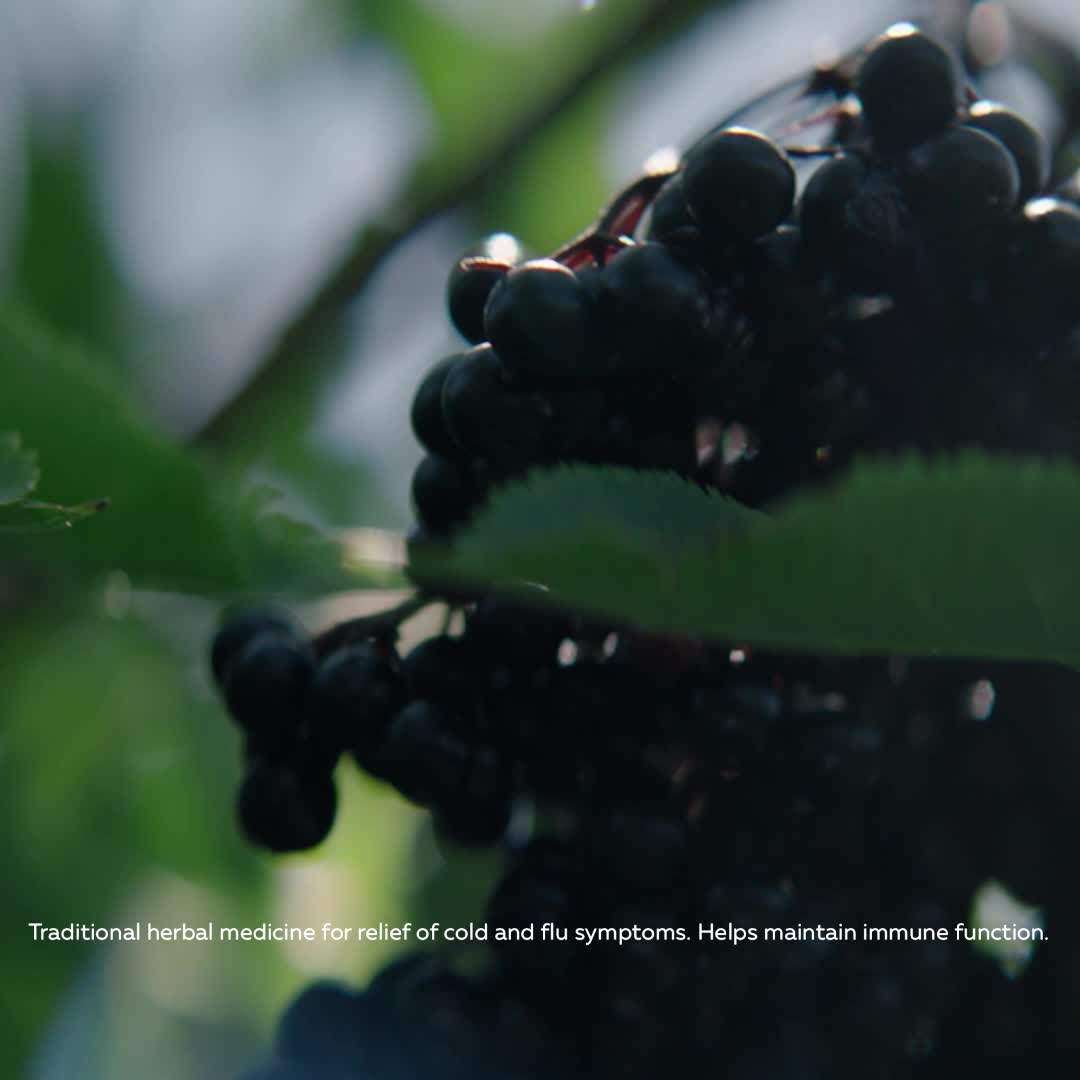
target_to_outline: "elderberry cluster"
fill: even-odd
[[[1070,785],[1050,782],[1055,751],[1032,752],[1030,725],[1052,747],[1050,713],[1077,690],[1067,673],[1016,666],[780,655],[611,625],[420,580],[421,596],[455,610],[461,626],[401,653],[394,614],[346,623],[309,641],[279,614],[250,611],[227,623],[213,642],[213,670],[245,739],[247,767],[236,810],[252,842],[276,852],[316,846],[334,822],[333,770],[343,756],[429,811],[444,846],[501,847],[507,868],[480,916],[489,927],[532,932],[493,938],[479,969],[451,951],[400,958],[361,992],[321,983],[302,994],[282,1018],[273,1061],[257,1079],[377,1077],[642,1077],[715,1070],[738,1080],[1048,1076],[1080,1050],[1069,1017],[1080,996],[1066,976],[1080,940],[1068,921],[1076,883],[1054,855],[1080,817]],[[527,259],[513,237],[494,235],[456,262],[447,285],[450,317],[471,347],[434,365],[416,390],[411,423],[427,454],[413,477],[417,549],[449,540],[497,486],[532,469],[573,462],[669,470],[756,507],[838,474],[856,451],[947,450],[971,446],[1080,456],[1080,208],[1048,192],[1048,148],[1022,117],[973,93],[950,51],[906,23],[883,34],[850,67],[810,81],[828,94],[828,138],[812,147],[729,123],[702,137],[675,166],[637,180],[581,235],[547,259]],[[767,926],[952,926],[967,921],[977,887],[991,879],[1044,910],[1052,940],[1018,981],[964,943],[762,940]],[[626,943],[581,941],[578,928],[624,928]],[[756,944],[732,945],[733,930],[759,930]]]

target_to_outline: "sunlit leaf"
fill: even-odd
[[[0,543],[22,560],[62,567],[66,573],[93,575],[123,569],[134,585],[219,593],[252,590],[309,593],[362,585],[366,576],[349,563],[345,546],[280,511],[267,512],[264,498],[251,503],[237,482],[170,442],[140,412],[118,384],[113,373],[90,354],[61,342],[22,312],[0,311],[0,372],[5,386],[0,425],[17,429],[47,464],[39,502],[20,509],[14,520],[0,518]],[[74,521],[84,521],[79,530],[65,528]],[[108,499],[108,513],[96,513]]]
[[[538,582],[547,601],[660,629],[783,649],[854,654],[893,653],[1069,662],[1080,653],[1080,472],[1070,464],[998,458],[972,453],[951,460],[863,461],[832,490],[802,495],[770,516],[751,511],[669,475],[610,469],[568,469],[537,475],[501,493],[450,551],[423,556],[423,573],[507,587]]]

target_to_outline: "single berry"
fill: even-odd
[[[510,821],[513,805],[513,763],[494,747],[481,745],[472,748],[465,779],[460,792],[453,798],[445,801],[436,810],[434,824],[436,834],[443,842],[468,847],[484,847],[497,843],[505,834]]]
[[[448,431],[461,450],[474,457],[493,458],[502,461],[532,461],[544,455],[551,407],[542,393],[526,391],[510,385],[498,353],[487,343],[471,350],[458,358],[447,373],[443,386],[442,409]]]
[[[475,344],[485,340],[484,309],[494,287],[514,266],[524,260],[526,254],[517,239],[507,233],[495,233],[467,251],[456,261],[447,281],[447,305],[451,319],[458,330],[470,343]]]
[[[472,652],[462,639],[440,635],[420,642],[405,657],[402,663],[403,674],[412,697],[446,699],[460,701],[467,700],[474,691],[475,685],[472,668]]]
[[[286,751],[298,742],[306,697],[314,672],[314,660],[309,645],[291,635],[270,629],[255,637],[227,667],[223,689],[226,705],[231,715],[244,730],[254,748],[271,753]]]
[[[273,609],[255,608],[234,613],[222,624],[213,637],[211,645],[211,668],[214,679],[220,688],[223,684],[228,666],[256,636],[268,631],[300,637],[292,621],[283,613]]]
[[[1080,286],[1080,209],[1071,203],[1054,197],[1045,197],[1027,202],[1014,231],[1006,288],[1010,295],[1019,294],[1027,319],[1044,332],[1048,325],[1060,332],[1076,324],[1077,297]]]
[[[667,241],[672,236],[694,228],[696,224],[686,204],[682,181],[682,173],[679,172],[667,180],[657,193],[650,207],[646,238],[651,241]]]
[[[399,712],[388,728],[379,757],[378,773],[410,800],[424,806],[435,807],[452,800],[462,788],[467,774],[471,746],[466,737],[462,720],[456,713],[437,702],[421,699],[411,703]]]
[[[656,243],[645,243],[623,249],[612,258],[603,271],[599,286],[599,302],[610,334],[622,361],[621,367],[637,372],[676,369],[693,365],[702,358],[712,312],[709,282],[703,271],[664,245]]]
[[[830,265],[835,261],[837,250],[844,242],[847,209],[866,176],[866,166],[862,158],[856,154],[842,153],[831,159],[817,169],[807,183],[800,200],[798,217],[807,261],[814,267]]]
[[[333,778],[325,768],[304,769],[293,763],[287,764],[256,757],[249,760],[246,773],[237,794],[236,812],[241,828],[251,843],[274,853],[292,852],[309,849],[321,843],[331,831],[336,813],[337,796]]]
[[[729,128],[706,136],[689,152],[683,176],[683,190],[688,208],[710,242],[722,244],[746,243],[776,227],[791,211],[795,190],[795,173],[787,155],[763,134],[740,128]]]
[[[417,466],[412,477],[411,494],[415,513],[422,526],[434,535],[444,534],[466,521],[480,500],[482,493],[476,482],[474,471],[468,463],[455,461],[429,454]]]
[[[508,372],[526,381],[556,381],[590,379],[607,375],[611,369],[608,353],[596,333],[593,308],[589,292],[573,271],[550,258],[525,262],[507,274],[492,292],[484,316],[486,334]]]
[[[312,747],[323,751],[331,757],[348,749],[362,767],[368,768],[375,759],[389,723],[406,702],[406,688],[403,679],[383,649],[371,642],[360,642],[346,647],[325,658],[319,666],[312,686],[307,717],[307,737]]]
[[[1016,162],[1002,143],[992,135],[972,127],[955,126],[916,146],[907,154],[902,167],[902,185],[912,211],[927,231],[936,236],[950,236],[1005,220],[1017,205],[1020,183]]]
[[[913,226],[911,208],[892,169],[875,169],[869,172],[845,206],[843,231],[836,247],[833,264],[844,282],[856,292],[885,292],[908,284],[919,261],[920,241]]]
[[[801,230],[798,226],[782,225],[755,242],[747,253],[743,287],[743,294],[757,340],[776,350],[793,347],[801,341],[815,341],[819,335],[821,300],[813,279],[804,269],[807,262]]]
[[[454,459],[461,455],[462,449],[449,433],[444,419],[442,403],[443,388],[447,375],[461,354],[455,354],[441,360],[427,372],[416,391],[412,402],[410,418],[413,431],[417,439],[427,451],[447,459]]]
[[[361,1017],[360,998],[345,986],[332,982],[318,982],[306,988],[292,1000],[278,1021],[275,1036],[275,1047],[278,1057],[289,1064],[308,1067],[320,1074],[329,1069],[358,1068],[364,1061],[363,1048],[357,1039],[358,1022]]]
[[[1043,189],[1049,174],[1049,150],[1043,137],[1019,115],[1006,107],[992,101],[978,101],[970,106],[966,123],[970,126],[986,132],[999,140],[1011,154],[1017,166],[1020,185],[1019,197],[1023,202],[1033,197]]]
[[[878,148],[890,153],[912,146],[946,127],[955,116],[959,94],[959,80],[955,61],[945,48],[909,23],[900,23],[890,29],[872,44],[857,74],[855,87],[870,134]]]

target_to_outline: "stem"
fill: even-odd
[[[372,614],[357,617],[337,624],[318,634],[313,640],[312,645],[317,656],[324,657],[351,643],[375,638],[382,639],[396,636],[399,626],[418,612],[436,601],[432,597],[418,593],[392,608]]]

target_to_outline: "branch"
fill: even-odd
[[[402,244],[439,215],[482,193],[506,174],[535,138],[564,116],[590,89],[621,65],[678,32],[703,11],[729,2],[720,0],[649,0],[641,12],[609,37],[565,81],[537,103],[474,160],[444,176],[437,152],[419,164],[412,180],[377,221],[365,225],[343,257],[270,347],[243,385],[189,437],[192,444],[219,449],[230,442],[234,432],[244,427],[248,418],[258,414],[261,405],[289,387],[297,371],[306,365],[329,366],[330,358],[321,359],[311,345],[327,323],[347,300],[355,296],[380,266]]]

